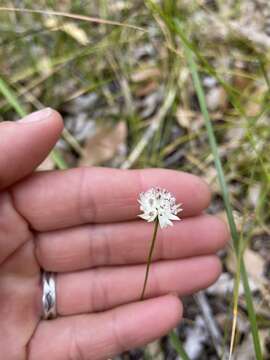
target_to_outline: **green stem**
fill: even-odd
[[[207,130],[209,142],[213,155],[219,181],[222,190],[222,194],[232,237],[235,251],[237,258],[240,262],[240,271],[244,289],[247,308],[253,340],[254,348],[256,356],[256,360],[262,360],[263,358],[258,327],[256,314],[253,302],[252,293],[250,288],[248,276],[243,258],[243,252],[241,255],[241,248],[240,237],[234,220],[232,207],[229,198],[229,193],[223,169],[218,151],[218,147],[215,135],[206,104],[205,96],[198,71],[197,66],[192,50],[184,43],[184,47],[190,70],[202,113],[204,118],[205,124]],[[181,29],[176,21],[176,23],[179,32]]]
[[[178,355],[180,355],[180,358],[183,360],[190,360],[182,344],[175,331],[174,330],[170,333],[169,337],[172,344]]]
[[[151,245],[149,252],[147,261],[147,265],[144,282],[143,289],[141,295],[140,300],[143,300],[145,292],[147,282],[149,273],[150,266],[152,258],[154,248],[157,236],[158,224],[159,224],[158,217],[155,221],[153,236],[152,238]]]

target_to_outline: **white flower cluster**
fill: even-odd
[[[173,225],[172,220],[181,220],[177,215],[181,210],[182,212],[181,204],[176,204],[176,200],[168,190],[156,187],[148,190],[148,191],[140,193],[138,201],[140,205],[140,209],[143,213],[138,216],[152,223],[157,217],[161,228],[164,228],[170,225],[171,226]]]

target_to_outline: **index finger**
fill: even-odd
[[[170,170],[156,169],[134,170],[123,170],[103,168],[80,168],[68,170],[37,173],[15,186],[12,190],[14,204],[17,209],[29,222],[33,229],[40,231],[58,229],[86,223],[106,223],[132,220],[136,218],[139,213],[139,206],[137,199],[140,192],[147,190],[151,187],[156,186],[168,189],[175,197],[178,203],[182,203],[183,211],[180,215],[184,217],[200,214],[208,205],[210,200],[210,192],[208,187],[200,178],[187,173]]]

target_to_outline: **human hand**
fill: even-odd
[[[101,168],[89,168],[33,173],[38,164],[44,159],[59,137],[63,126],[61,118],[54,110],[44,110],[20,123],[6,122],[0,124],[0,324],[0,338],[1,358],[26,360],[106,359],[124,351],[147,343],[165,334],[179,323],[182,315],[182,305],[177,295],[183,296],[207,287],[217,279],[221,270],[220,262],[214,254],[225,245],[229,235],[226,226],[217,218],[201,213],[209,205],[210,195],[208,188],[200,179],[192,175],[175,171],[154,169],[125,171]],[[152,226],[137,218],[139,211],[137,200],[138,193],[153,186],[164,187],[174,194],[178,202],[183,203],[182,221],[167,229],[159,230],[146,293],[147,300],[138,302],[145,272],[145,263],[152,233]],[[41,320],[42,310],[41,302],[42,292],[40,280],[41,269],[57,272],[56,284],[57,290],[57,318],[53,320]]]

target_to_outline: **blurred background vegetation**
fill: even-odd
[[[89,1],[15,0],[0,2],[1,55],[0,60],[0,120],[12,119],[45,106],[56,108],[65,118],[65,131],[54,152],[41,166],[41,170],[85,165],[92,166],[97,165],[123,168],[140,167],[162,167],[188,171],[203,177],[213,188],[213,202],[208,211],[226,219],[226,210],[236,247],[230,246],[220,254],[223,260],[224,271],[218,282],[204,293],[185,299],[186,307],[183,323],[171,335],[140,349],[121,355],[119,359],[227,359],[231,346],[233,350],[233,358],[242,360],[257,359],[269,359],[270,339],[269,333],[270,317],[270,230],[269,226],[270,130],[269,110],[270,104],[270,5],[268,0],[148,0],[144,1],[104,0]],[[37,10],[41,13],[22,11],[23,9]],[[206,111],[200,111],[207,106],[211,122]],[[211,129],[215,132],[216,146]],[[18,11],[3,9],[12,8]]]

